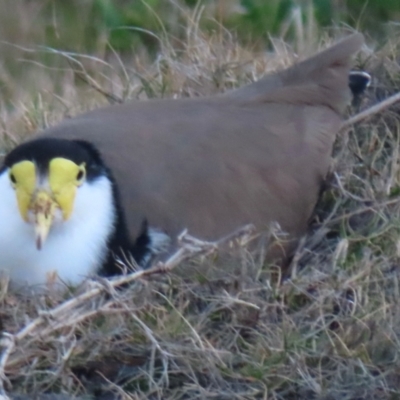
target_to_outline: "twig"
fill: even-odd
[[[46,337],[56,330],[75,324],[106,310],[116,303],[115,299],[111,300],[94,310],[86,310],[78,309],[88,301],[105,292],[110,292],[110,289],[118,287],[151,275],[169,272],[184,261],[197,255],[214,251],[217,247],[234,239],[247,236],[254,230],[253,226],[248,225],[219,240],[214,242],[207,242],[199,240],[189,235],[185,231],[178,237],[178,243],[181,247],[164,262],[160,262],[148,269],[136,271],[130,274],[106,280],[104,285],[97,284],[95,288],[91,287],[85,292],[64,302],[47,312],[43,312],[36,318],[14,335],[7,333],[3,333],[3,349],[0,355],[0,400],[1,400],[1,391],[2,385],[5,379],[5,372],[6,368],[9,363],[10,356],[14,351],[19,343],[27,337],[35,334],[41,338]],[[49,325],[49,321],[55,321],[54,325]],[[38,328],[42,329],[38,332]]]
[[[103,89],[87,72],[83,72],[77,71],[75,70],[76,77],[80,79],[89,86],[101,94],[108,100],[110,104],[121,104],[123,103],[123,99],[122,99],[118,96]]]
[[[380,112],[389,107],[395,103],[400,101],[400,93],[396,93],[396,94],[373,106],[353,116],[347,120],[342,123],[341,130],[342,130]]]
[[[0,361],[0,400],[9,400],[9,398],[6,394],[4,387],[4,383],[6,380],[5,371],[5,367],[10,354],[14,351],[15,347],[15,341],[12,335],[3,332],[3,336],[1,340],[1,346],[4,349],[1,354]]]
[[[74,53],[57,50],[51,48],[47,48],[48,51],[55,54],[63,56],[67,61],[71,68],[78,78],[103,95],[111,104],[118,103],[122,103],[123,99],[101,88],[101,87],[90,75],[86,70],[82,62],[77,59],[77,55],[83,58],[88,58],[97,62],[102,61],[95,57],[84,57],[81,55]],[[81,69],[81,71],[78,71],[73,68],[72,64],[77,64]],[[108,65],[107,63],[104,64]]]

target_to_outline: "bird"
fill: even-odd
[[[363,34],[355,33],[311,57],[245,86],[212,96],[192,98],[136,100],[104,107],[67,119],[28,138],[7,154],[0,169],[0,269],[15,286],[28,287],[45,285],[54,272],[62,283],[78,285],[89,276],[98,275],[109,277],[121,273],[119,260],[129,257],[144,269],[155,256],[169,251],[176,243],[176,237],[184,229],[203,240],[215,240],[246,224],[252,224],[262,232],[276,222],[285,235],[285,242],[267,253],[266,262],[290,259],[298,241],[305,233],[323,181],[330,165],[332,146],[343,121],[343,112],[350,99],[349,78],[352,56],[360,50],[364,42]]]
[[[359,70],[353,70],[349,72],[349,87],[351,91],[354,98],[356,98],[363,94],[368,87],[370,86],[371,82],[372,79],[370,74],[365,71]]]

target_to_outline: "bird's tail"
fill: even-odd
[[[359,51],[364,42],[364,36],[358,33],[352,35],[323,51],[278,73],[266,76],[258,81],[246,86],[227,93],[227,96],[232,96],[239,99],[248,100],[256,99],[263,101],[280,101],[290,103],[296,103],[323,104],[340,111],[347,102],[350,94],[348,86],[349,82],[349,75],[352,57]]]

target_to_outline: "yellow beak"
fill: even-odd
[[[54,214],[57,207],[57,203],[53,199],[46,191],[40,190],[35,195],[31,204],[30,208],[34,215],[35,232],[36,242],[36,246],[38,250],[41,250],[46,240],[53,222]]]

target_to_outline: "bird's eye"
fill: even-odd
[[[9,177],[12,183],[12,184],[16,184],[16,179],[13,173],[10,173]]]
[[[79,171],[76,177],[76,180],[79,181],[83,180],[83,179],[85,175],[84,171],[82,169],[80,170]]]

